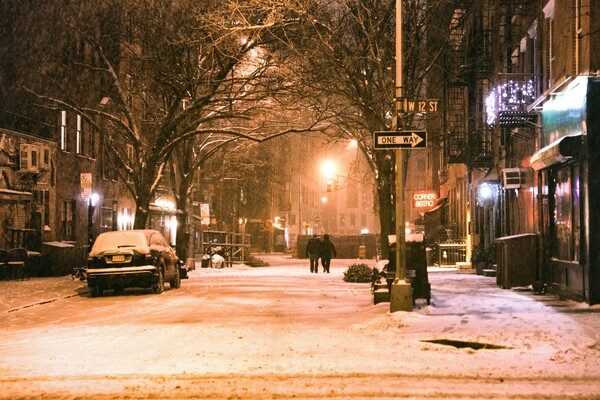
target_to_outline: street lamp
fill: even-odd
[[[327,178],[330,178],[334,176],[337,169],[337,167],[334,161],[330,160],[327,160],[322,163],[321,168],[322,171]]]
[[[411,286],[406,281],[405,230],[404,222],[405,218],[404,195],[404,154],[402,149],[396,149],[395,152],[396,175],[395,179],[395,212],[396,250],[395,254],[396,260],[396,271],[395,278],[390,291],[390,312],[401,311],[412,311],[412,297]],[[402,4],[402,0],[396,0],[396,43],[395,97],[399,100],[403,98],[403,38],[402,31],[403,25]],[[396,110],[396,130],[403,130],[403,120],[404,116],[401,110]]]

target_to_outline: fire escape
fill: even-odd
[[[446,133],[444,145],[444,158],[447,163],[466,163],[466,156],[468,111],[468,87],[465,75],[467,60],[465,48],[465,25],[466,3],[462,7],[456,9],[452,17],[450,28],[450,48],[447,61],[447,83],[445,96],[446,114]],[[446,180],[446,166],[440,173],[441,184]]]
[[[521,58],[521,53],[527,51],[527,43],[522,41],[527,37],[527,18],[529,5],[527,1],[519,0],[513,0],[509,4],[505,4],[499,17],[502,36],[501,40],[505,43],[499,51],[505,56],[500,61],[502,66],[496,77],[494,86],[490,91],[486,101],[487,123],[501,130],[513,130],[517,128],[531,128],[536,118],[535,114],[527,111],[527,106],[533,102],[538,92],[537,81],[535,74],[527,71],[531,70],[534,66],[528,65]]]
[[[449,32],[449,48],[446,66],[447,70],[445,100],[445,117],[444,158],[445,164],[439,174],[441,184],[445,183],[451,164],[462,164],[467,167],[468,175],[460,178],[470,182],[472,169],[491,171],[495,163],[494,155],[495,135],[494,127],[485,123],[485,95],[493,85],[496,56],[494,37],[498,28],[494,24],[495,0],[472,1],[468,0],[456,1],[457,6],[451,20]],[[463,199],[458,199],[453,206],[458,237],[462,238],[467,235],[465,215],[460,211],[467,201]],[[464,189],[456,188],[448,188],[455,192]]]
[[[454,79],[449,85],[447,98],[449,139],[447,148],[448,152],[447,162],[465,164],[471,169],[475,168],[488,169],[493,165],[493,129],[483,122],[481,117],[486,112],[481,93],[489,87],[494,68],[493,35],[493,17],[492,8],[488,2],[484,2],[477,5],[471,5],[468,16],[462,15],[462,26],[457,24],[453,26],[451,31],[452,53],[450,61]]]
[[[454,14],[450,26],[450,50],[448,58],[448,80],[445,99],[447,132],[445,146],[445,159],[448,164],[456,163],[468,165],[469,169],[476,168],[489,169],[493,164],[493,129],[483,122],[480,116],[484,115],[485,109],[480,93],[490,86],[494,68],[492,7],[487,2],[472,4],[468,1],[464,1]]]

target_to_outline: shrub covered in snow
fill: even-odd
[[[267,266],[271,265],[267,262],[259,258],[250,255],[248,259],[244,262],[247,265],[251,267],[259,267]]]
[[[366,283],[370,283],[372,279],[373,273],[373,269],[364,263],[354,264],[350,265],[346,271],[344,271],[344,278],[343,278],[345,282]]]

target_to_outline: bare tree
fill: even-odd
[[[365,0],[361,1],[347,0],[314,1],[305,4],[303,11],[305,33],[302,42],[296,43],[295,50],[306,62],[297,66],[303,97],[309,90],[317,107],[327,109],[334,127],[326,132],[339,140],[354,138],[370,166],[376,182],[379,217],[381,228],[382,251],[387,255],[387,235],[394,232],[394,176],[395,158],[393,152],[373,149],[373,132],[392,130],[392,121],[395,114],[394,101],[395,75],[395,0]],[[442,55],[448,39],[442,33],[451,15],[451,2],[442,1],[406,0],[405,5],[405,49],[404,93],[406,97],[420,95],[426,88],[426,79]],[[413,116],[408,116],[406,124],[411,125]]]
[[[74,110],[104,134],[104,144],[110,153],[113,164],[130,191],[136,203],[135,228],[146,226],[150,202],[162,178],[166,164],[177,147],[187,148],[196,136],[212,137],[217,142],[225,142],[233,138],[259,141],[286,133],[289,129],[276,130],[251,121],[266,105],[265,100],[284,83],[280,76],[270,74],[275,60],[265,49],[282,44],[285,28],[296,23],[296,17],[286,15],[280,4],[265,4],[259,1],[217,1],[164,3],[159,1],[126,2],[115,0],[106,0],[97,4],[79,7],[78,18],[67,19],[69,31],[74,33],[86,56],[68,60],[70,74],[80,83],[77,87],[101,88],[99,92],[83,96],[60,84],[66,80],[57,75],[55,88],[48,93],[36,88],[31,90],[53,107]],[[181,170],[179,196],[183,200],[184,188],[204,155],[192,153],[186,155],[180,154],[179,160],[189,160]],[[311,129],[309,124],[303,128],[296,127],[290,130]]]

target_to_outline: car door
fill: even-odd
[[[155,233],[153,236],[154,242],[156,247],[160,249],[162,259],[164,264],[165,270],[165,275],[170,276],[174,275],[176,271],[175,266],[176,268],[174,253],[164,237],[159,233]]]

